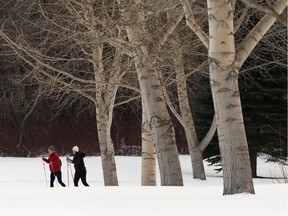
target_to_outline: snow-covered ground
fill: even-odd
[[[273,163],[265,163],[259,157],[258,164],[258,175],[266,178],[253,179],[256,195],[246,194],[241,194],[225,196],[222,195],[223,188],[221,174],[214,171],[215,167],[205,166],[207,181],[193,180],[191,173],[191,165],[189,156],[181,155],[180,157],[184,181],[184,187],[140,187],[141,157],[116,157],[119,187],[104,187],[100,157],[86,157],[85,161],[88,172],[86,181],[90,184],[89,188],[83,187],[80,180],[78,189],[72,186],[70,167],[68,168],[64,157],[61,158],[63,163],[62,170],[63,181],[68,187],[68,175],[69,177],[69,187],[63,188],[55,184],[54,189],[46,186],[44,167],[41,158],[0,158],[0,215],[7,216],[47,216],[58,216],[62,215],[69,216],[113,216],[117,215],[130,216],[157,216],[194,215],[209,216],[213,215],[230,216],[250,215],[269,216],[273,215],[277,216],[288,215],[288,185],[282,180],[271,179],[270,177],[283,177],[282,167]],[[44,166],[49,183],[49,175],[48,166]]]

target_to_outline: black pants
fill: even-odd
[[[62,181],[62,175],[61,171],[57,171],[59,172],[51,172],[50,177],[50,187],[54,187],[54,182],[56,176],[57,178],[57,179],[60,185],[64,187],[66,187],[66,186]]]
[[[82,182],[84,186],[89,186],[86,180],[86,176],[87,172],[86,169],[82,169],[80,170],[76,170],[74,177],[74,186],[77,187],[78,185],[79,180],[81,179]]]

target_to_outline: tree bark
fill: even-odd
[[[107,124],[109,118],[108,117],[108,113],[102,110],[103,109],[96,108],[97,118],[97,125],[99,141],[100,150],[101,156],[102,168],[103,172],[104,184],[106,186],[118,186],[118,180],[117,176],[115,159],[114,154],[114,149],[112,141],[110,137],[110,134],[108,134],[107,128],[111,127]]]
[[[189,103],[186,84],[186,78],[182,58],[182,54],[183,53],[179,52],[175,54],[174,60],[176,75],[177,87],[179,102],[181,117],[184,124],[183,126],[185,131],[187,141],[190,155],[191,159],[193,174],[193,178],[196,179],[206,180],[206,178],[203,161],[202,152],[198,147],[198,140],[195,127],[193,118]]]
[[[156,146],[157,156],[159,167],[161,179],[161,185],[166,186],[182,186],[183,182],[181,168],[178,154],[172,122],[169,115],[163,95],[161,90],[159,77],[157,72],[153,66],[152,60],[147,56],[142,59],[138,57],[134,58],[142,95],[144,101],[145,101],[149,122],[153,133]]]
[[[148,120],[147,113],[144,103],[143,101],[142,104],[142,156],[141,177],[141,185],[144,186],[156,186],[156,166],[157,164],[156,151],[153,140],[153,134],[150,128],[150,125]]]
[[[209,54],[210,78],[212,94],[214,103],[214,107],[216,115],[217,127],[223,172],[224,189],[223,194],[233,194],[245,192],[255,194],[254,189],[251,170],[248,147],[244,125],[238,82],[238,71],[233,66],[236,54],[233,30],[234,9],[231,2],[223,1],[207,0],[208,8],[209,32]]]
[[[146,40],[149,36],[144,27],[145,21],[145,12],[141,1],[135,1],[128,9],[124,9],[126,18],[129,24],[126,30],[128,38],[131,44],[133,44],[137,52],[133,57],[136,70],[141,91],[142,99],[144,102],[147,113],[149,123],[154,136],[155,147],[156,149],[161,179],[161,186],[183,186],[183,181],[182,174],[174,132],[172,122],[167,109],[161,86],[159,74],[155,68],[155,56],[148,51],[154,52],[150,45]],[[162,34],[163,41],[167,39],[169,33],[173,32],[173,28],[167,28],[167,34]],[[174,29],[178,23],[173,22]],[[164,44],[162,40],[160,44]],[[182,19],[178,19],[179,22]],[[157,43],[155,46],[159,46]]]
[[[112,122],[112,116],[110,106],[110,104],[114,104],[115,97],[116,91],[109,90],[106,88],[107,84],[105,84],[104,68],[102,62],[102,49],[103,49],[102,45],[97,45],[93,51],[94,71],[95,75],[96,93],[96,103],[95,102],[96,109],[96,116],[98,134],[102,165],[104,182],[105,186],[118,186],[118,180],[117,176],[115,159],[114,154],[114,148],[111,137],[110,130]]]

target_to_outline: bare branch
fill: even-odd
[[[40,65],[46,68],[59,73],[60,74],[64,75],[73,80],[78,81],[82,83],[90,84],[94,84],[95,82],[93,81],[82,79],[74,76],[62,70],[56,68],[49,64],[47,64],[42,61],[38,58],[37,58],[35,54],[39,52],[35,51],[32,53],[30,49],[21,45],[19,44],[21,43],[16,43],[9,38],[6,34],[1,31],[0,30],[0,35],[7,43],[12,45],[15,49],[23,52],[32,59]],[[18,51],[17,53],[19,53]],[[34,53],[34,55],[32,54]]]
[[[211,125],[207,133],[203,139],[198,145],[198,147],[202,153],[211,141],[217,129],[216,120],[216,115],[214,114],[213,120]]]
[[[287,22],[285,17],[280,14],[278,14],[278,12],[272,8],[264,6],[261,5],[256,3],[251,0],[240,0],[244,3],[249,7],[256,9],[272,16],[278,20],[283,26],[287,27]]]
[[[170,16],[169,20],[168,21],[165,26],[164,26],[162,30],[157,38],[157,40],[153,42],[151,50],[158,50],[164,45],[168,38],[173,32],[181,20],[182,20],[183,16],[184,15],[180,15],[178,16]]]
[[[135,100],[141,99],[141,95],[137,95],[139,96],[132,97],[126,100],[124,100],[120,102],[114,104],[114,107],[120,106],[126,104]]]
[[[181,3],[184,11],[185,13],[186,22],[187,24],[194,33],[195,33],[205,46],[208,50],[209,44],[209,39],[207,35],[195,21],[195,20],[192,9],[191,8],[188,1],[186,0],[180,0]]]
[[[269,30],[276,20],[276,18],[270,14],[266,14],[259,22],[249,33],[240,45],[239,45],[237,54],[235,62],[235,66],[239,68],[243,65],[245,61],[248,57],[252,51],[267,32]],[[287,5],[287,0],[279,0],[277,5],[275,8],[275,12],[276,10],[279,14],[283,12]]]
[[[20,130],[19,141],[16,147],[17,148],[18,148],[22,145],[23,137],[24,129],[26,121],[28,118],[32,113],[36,106],[38,102],[40,97],[41,97],[41,93],[39,93],[34,101],[34,102],[31,108],[26,114],[23,120],[22,121]]]
[[[246,16],[248,12],[248,7],[245,7],[241,15],[241,17],[236,21],[238,22],[235,22],[234,30],[234,34],[238,31],[244,20],[244,19]]]

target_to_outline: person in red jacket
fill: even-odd
[[[62,164],[59,155],[55,152],[55,148],[52,146],[51,146],[48,148],[49,158],[47,159],[43,157],[42,156],[42,160],[49,164],[50,172],[51,170],[50,179],[50,187],[54,187],[54,182],[56,176],[58,180],[58,181],[61,186],[66,187],[66,186],[62,181],[62,177],[61,168]]]

